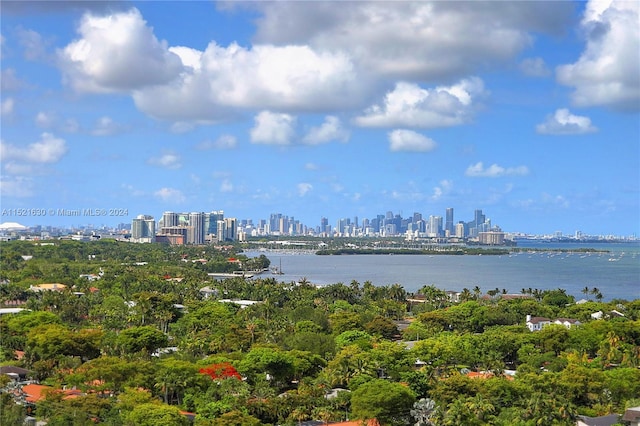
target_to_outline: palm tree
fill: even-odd
[[[481,292],[481,291],[480,287],[476,285],[473,289],[473,292],[476,300],[479,299]]]
[[[582,293],[586,296],[589,294],[590,290],[588,286],[586,286],[582,289]]]
[[[389,289],[389,297],[393,300],[400,302],[405,302],[406,300],[407,295],[406,291],[401,285],[396,283],[396,284],[391,285]]]
[[[487,417],[491,415],[495,410],[495,406],[486,400],[479,393],[474,397],[466,399],[465,405],[475,416],[479,420],[483,422],[487,420]]]
[[[474,298],[472,293],[471,292],[468,288],[464,288],[461,293],[460,296],[460,300],[464,302],[464,301],[468,301],[473,299]]]

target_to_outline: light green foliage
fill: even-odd
[[[143,351],[148,354],[159,348],[166,346],[168,342],[167,336],[155,327],[151,326],[142,326],[138,327],[134,327],[123,330],[118,336],[116,342],[120,350],[123,355],[131,354]]]
[[[391,382],[384,380],[376,379],[368,382],[360,386],[352,395],[351,400],[353,417],[360,419],[376,418],[383,425],[406,425],[409,418],[410,411],[415,401],[415,395],[406,387],[398,383]]]
[[[97,330],[84,330],[76,331],[70,330],[65,326],[53,323],[39,326],[30,330],[27,334],[25,346],[26,356],[33,361],[58,358],[62,356],[76,356],[86,360],[99,356],[102,333]]]
[[[189,420],[181,413],[179,408],[162,404],[145,403],[135,407],[126,417],[124,424],[126,426],[176,426],[189,425]]]
[[[337,348],[342,348],[349,345],[355,344],[359,346],[364,349],[368,349],[372,348],[372,336],[368,333],[364,331],[360,330],[349,330],[343,332],[337,336],[336,336],[335,340]]]
[[[329,318],[331,328],[334,334],[338,335],[346,331],[355,330],[362,330],[361,318],[359,314],[352,312],[343,311],[339,311],[330,315]]]
[[[258,426],[262,424],[259,419],[258,419],[239,410],[234,410],[225,413],[218,417],[213,419],[204,419],[198,416],[195,422],[195,426]]]
[[[267,347],[253,347],[247,354],[238,366],[238,371],[253,378],[260,374],[268,374],[276,384],[284,384],[291,380],[295,373],[294,360],[292,356],[288,353],[275,348]]]

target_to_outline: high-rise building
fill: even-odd
[[[445,232],[449,232],[449,235],[454,235],[454,212],[453,208],[447,208],[446,211]]]
[[[161,227],[169,227],[178,226],[179,224],[178,218],[178,214],[173,212],[164,212],[163,214]]]
[[[205,234],[208,235],[217,235],[217,225],[218,221],[224,219],[224,213],[221,209],[220,211],[214,211],[205,214],[204,222]]]
[[[217,238],[218,242],[231,241],[236,241],[238,233],[237,222],[237,218],[225,218],[219,221],[217,225],[218,229]]]
[[[329,230],[329,223],[328,218],[324,217],[321,217],[319,231],[321,234],[328,235],[330,231]]]
[[[483,214],[481,209],[478,209],[474,211],[474,218],[476,225],[477,226],[484,223],[485,221],[485,215]]]
[[[437,216],[431,215],[427,224],[427,235],[430,237],[439,237],[443,235],[442,226],[442,216]]]
[[[132,227],[131,240],[134,242],[140,242],[149,243],[155,241],[155,221],[153,217],[148,215],[138,215],[132,222]]]
[[[193,212],[189,214],[189,221],[187,239],[188,244],[200,245],[204,244],[205,240],[205,213]]]
[[[477,237],[479,232],[487,231],[490,227],[490,222],[491,221],[487,222],[486,218],[481,209],[474,210],[474,220],[467,223],[467,231],[469,237]]]

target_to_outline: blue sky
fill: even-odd
[[[315,227],[325,215],[331,224],[341,217],[369,218],[387,212],[444,216],[447,206],[455,209],[455,220],[470,221],[478,208],[506,231],[538,233],[640,234],[640,55],[639,2],[320,2],[2,2],[2,113],[1,186],[2,222],[62,225],[89,223],[114,225],[145,213],[159,218],[163,211],[225,211],[225,216],[257,220],[280,212]],[[129,217],[11,217],[13,208],[57,209],[128,209]]]

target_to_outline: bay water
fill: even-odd
[[[460,291],[464,288],[472,289],[478,285],[483,293],[496,288],[509,293],[519,293],[530,288],[544,290],[562,288],[577,299],[594,297],[583,293],[584,287],[600,289],[604,301],[615,299],[635,300],[640,298],[640,242],[626,243],[543,243],[531,241],[517,243],[524,252],[502,255],[318,255],[309,252],[286,251],[248,252],[249,257],[264,254],[270,259],[272,267],[281,265],[283,275],[271,275],[280,281],[295,282],[305,279],[313,284],[324,285],[339,283],[349,284],[353,279],[361,283],[368,281],[378,286],[400,283],[408,292],[415,292],[425,285],[432,285],[444,290]],[[582,248],[593,248],[607,252],[587,253],[577,252]],[[540,251],[536,249],[563,249],[571,252]],[[262,277],[271,276],[267,271]]]

